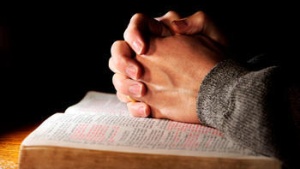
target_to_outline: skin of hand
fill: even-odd
[[[150,106],[151,116],[155,118],[161,118],[190,123],[200,123],[196,111],[196,99],[199,91],[199,87],[205,76],[210,72],[212,68],[224,58],[223,51],[216,46],[212,41],[204,36],[172,35],[174,36],[162,37],[155,37],[151,38],[149,48],[147,53],[142,55],[137,55],[136,59],[139,64],[143,66],[144,70],[143,75],[137,81],[141,82],[147,86],[147,91],[144,96],[136,99]],[[128,79],[123,74],[114,74],[113,81],[117,91],[127,91],[128,86],[124,85]],[[135,104],[130,102],[127,104]]]
[[[179,14],[174,11],[169,11],[164,15],[160,17],[154,19],[140,13],[135,14],[130,20],[129,24],[124,33],[124,37],[125,41],[129,44],[136,54],[144,54],[148,49],[148,43],[149,36],[158,36],[163,37],[172,35],[176,34],[195,35],[202,35],[207,37],[214,41],[222,46],[227,46],[227,40],[223,33],[218,29],[213,21],[202,11],[198,11],[191,15],[182,19]]]
[[[153,107],[152,109],[144,102],[140,99],[150,91],[141,81],[136,81],[143,75],[145,71],[142,65],[134,59],[135,53],[142,54],[148,51],[149,42],[150,36],[155,37],[165,37],[177,34],[183,34],[196,36],[201,35],[205,37],[217,45],[222,46],[226,46],[226,40],[219,30],[215,26],[213,23],[203,12],[199,11],[188,17],[179,19],[181,18],[175,11],[169,11],[164,16],[154,19],[142,14],[136,14],[132,17],[128,26],[124,33],[124,38],[126,42],[120,40],[113,43],[111,50],[112,56],[109,61],[109,66],[112,71],[116,73],[113,78],[113,83],[117,91],[117,95],[121,101],[128,103],[128,109],[134,116],[141,117],[148,117],[151,112],[153,117]],[[129,95],[133,97],[139,102],[131,102],[126,96]],[[174,119],[179,121],[183,119]],[[195,103],[194,99],[193,103]]]

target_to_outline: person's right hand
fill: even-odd
[[[201,84],[208,73],[220,62],[226,57],[224,51],[207,38],[203,36],[190,36],[177,34],[177,35],[165,37],[155,37],[150,39],[150,45],[147,53],[143,55],[137,55],[136,60],[142,65],[144,70],[143,75],[138,81],[142,82],[147,87],[147,91],[143,97],[135,98],[134,99],[147,105],[148,105],[151,112],[151,117],[156,118],[162,118],[189,123],[200,123],[202,119],[198,119],[196,106],[197,104],[197,99]],[[120,82],[114,82],[117,91],[127,90],[126,85],[120,85]],[[136,102],[129,102],[128,104],[128,108]],[[121,75],[116,74],[113,78],[114,80]]]
[[[203,12],[199,11],[188,17],[182,19],[175,11],[170,11],[163,16],[155,19],[142,14],[137,14],[132,17],[128,26],[124,33],[124,37],[125,41],[118,41],[114,42],[111,48],[111,53],[112,55],[109,61],[109,68],[118,75],[113,78],[114,85],[119,85],[121,82],[124,90],[117,90],[117,95],[120,100],[124,102],[131,102],[126,95],[129,95],[135,98],[142,98],[147,92],[147,87],[142,83],[136,80],[140,78],[143,74],[143,67],[133,58],[137,54],[143,54],[147,52],[149,46],[148,41],[151,36],[163,37],[178,34],[184,34],[192,36],[195,35],[203,35],[217,44],[221,46],[226,46],[226,40],[220,31],[215,26],[213,22]],[[136,102],[128,104],[128,109],[134,116],[147,117],[150,113],[150,107],[143,102]]]
[[[150,35],[158,36],[162,37],[176,34],[193,35],[202,35],[212,40],[221,46],[227,46],[227,41],[225,37],[221,31],[217,28],[215,24],[204,12],[200,11],[195,12],[194,14],[184,18],[181,18],[179,14],[173,11],[169,11],[165,15],[153,19],[143,14],[138,13],[134,15],[131,19],[129,24],[124,33],[124,40],[129,44],[136,54],[144,54],[147,52],[149,45],[148,41]]]

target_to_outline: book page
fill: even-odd
[[[255,153],[238,145],[223,137],[222,133],[214,129],[200,125],[183,123],[160,119],[144,118],[138,118],[127,116],[119,116],[97,113],[92,113],[79,112],[75,113],[57,113],[49,118],[38,128],[25,139],[22,145],[35,147],[38,146],[59,146],[97,150],[102,150],[147,153],[169,154],[193,156],[218,156],[242,158],[248,155],[256,155]]]
[[[93,91],[89,91],[84,97],[81,101],[76,104],[71,106],[66,109],[65,113],[75,113],[80,112],[91,113],[106,114],[110,114],[126,116],[131,116],[127,109],[126,103],[120,102],[115,94],[109,93],[105,93]]]

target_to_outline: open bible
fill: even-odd
[[[188,169],[201,168],[210,169],[214,168],[243,169],[277,169],[281,168],[281,162],[274,158],[259,155],[252,151],[236,144],[228,139],[219,131],[215,129],[197,124],[190,124],[161,119],[132,117],[128,111],[125,103],[120,102],[117,98],[115,94],[89,91],[81,101],[67,108],[65,112],[53,114],[24,139],[20,147],[19,164],[19,169],[86,169],[105,168],[114,169],[125,168],[136,169],[140,168],[147,169]]]

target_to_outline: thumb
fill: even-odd
[[[151,18],[145,15],[146,14],[137,13],[131,18],[128,26],[125,31],[123,35],[125,40],[131,47],[135,52],[137,54],[145,54],[148,49],[148,42],[150,38],[150,36],[168,36],[172,34],[170,30],[162,23],[153,18]]]
[[[181,34],[192,35],[201,34],[224,46],[227,46],[227,41],[225,37],[212,21],[204,12],[200,11],[199,11],[188,17],[172,21],[171,26],[172,30],[176,33]]]

